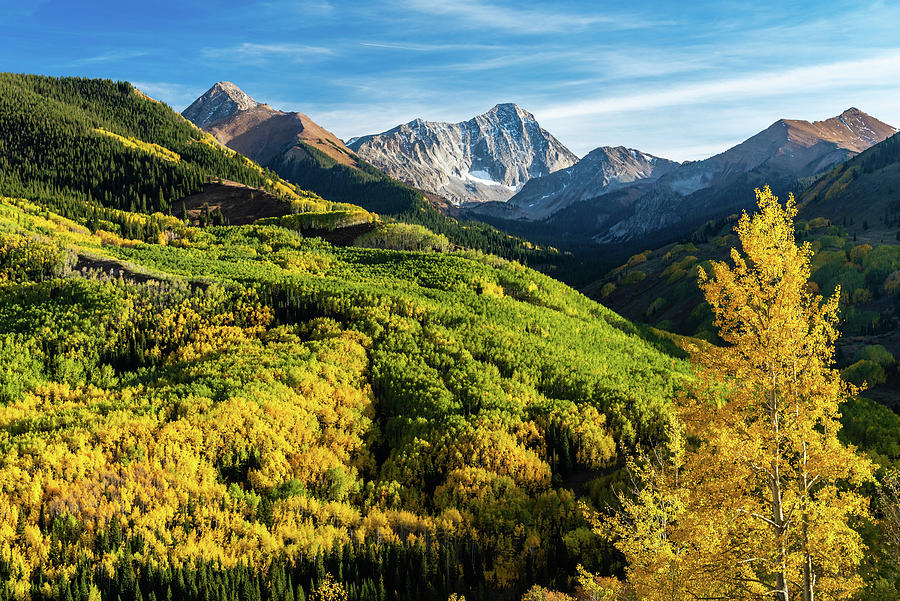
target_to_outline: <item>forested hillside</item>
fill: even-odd
[[[4,200],[2,207],[2,373],[0,571],[14,592],[79,597],[96,587],[106,595],[193,597],[248,586],[263,598],[289,598],[283,583],[311,592],[329,573],[347,589],[351,599],[444,598],[452,591],[483,599],[536,581],[565,587],[578,561],[599,570],[613,570],[616,561],[590,533],[578,504],[608,495],[608,474],[635,443],[663,437],[669,400],[685,368],[617,316],[543,275],[489,256],[337,248],[274,226],[174,228],[168,245],[120,240],[101,230],[94,233],[25,201]],[[94,265],[120,267],[113,278]]]
[[[128,83],[99,80],[3,74],[0,78],[0,140],[3,146],[0,167],[3,173],[2,192],[8,196],[25,195],[38,198],[65,213],[78,211],[72,199],[94,201],[110,208],[148,212],[169,210],[180,198],[201,190],[206,178],[220,177],[259,187],[275,187],[283,185],[274,174],[266,172],[239,155],[223,149],[213,140],[163,105],[144,96]],[[297,195],[295,190],[283,189],[284,196]]]
[[[610,498],[628,450],[666,438],[670,401],[688,371],[672,341],[635,326],[568,287],[517,263],[458,247],[423,228],[392,224],[361,237],[359,246],[335,246],[300,232],[337,227],[360,218],[353,208],[306,194],[209,141],[191,125],[123,83],[3,76],[0,244],[0,599],[326,599],[329,589],[356,600],[518,597],[534,583],[571,590],[577,563],[604,574],[620,567],[613,548],[593,535],[583,508]],[[224,178],[260,188],[286,204],[285,215],[269,217],[264,225],[187,226],[176,208],[182,195],[202,193],[206,178]]]
[[[696,379],[681,347],[691,342],[646,326],[638,326],[567,286],[519,263],[462,247],[452,230],[381,221],[363,208],[304,192],[217,143],[166,108],[119,82],[6,75],[0,78],[0,527],[0,601],[27,599],[372,600],[521,599],[567,598],[542,588],[589,594],[593,584],[626,574],[622,551],[595,530],[597,512],[616,507],[633,479],[634,456],[678,442],[675,402]],[[840,229],[821,220],[801,224],[802,236],[818,244],[812,278],[824,293],[856,272],[861,303],[869,281],[892,281],[900,259],[886,250],[853,247]],[[885,469],[900,465],[895,414],[863,398],[844,403],[844,440],[859,444]],[[895,374],[890,351],[869,345],[859,349],[847,379]],[[862,568],[888,596],[897,590],[887,542]],[[649,255],[630,260],[612,292],[644,281],[634,271],[654,259]],[[679,256],[683,248],[662,259],[687,282],[698,261]],[[857,525],[873,548],[889,538],[886,529],[867,522]],[[252,220],[253,202],[265,202],[265,215]],[[827,268],[831,258],[863,266]]]

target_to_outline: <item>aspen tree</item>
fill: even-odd
[[[699,270],[700,284],[725,345],[695,350],[697,378],[680,404],[671,448],[654,461],[640,460],[633,466],[636,494],[622,498],[623,512],[597,523],[598,530],[616,537],[616,545],[629,562],[624,593],[638,599],[775,599],[779,601],[848,598],[862,585],[856,571],[866,549],[850,521],[867,513],[867,502],[855,489],[871,476],[871,465],[837,439],[840,401],[853,392],[833,367],[840,290],[824,300],[809,288],[811,248],[795,244],[793,220],[797,211],[792,195],[783,206],[767,187],[756,191],[759,211],[752,216],[744,214],[736,228],[743,252],[731,250],[732,264],[714,261],[709,272]]]

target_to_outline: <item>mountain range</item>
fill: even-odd
[[[545,176],[574,165],[578,158],[552,135],[541,127],[533,115],[515,104],[507,103],[497,105],[485,113],[459,123],[431,122],[417,119],[382,133],[355,138],[348,145],[362,157],[394,177],[417,187],[437,193],[457,203],[509,200],[528,180]]]
[[[579,201],[586,200],[641,182],[653,182],[681,165],[674,161],[650,155],[641,151],[622,147],[604,147],[596,148],[574,165],[546,176],[530,179],[505,205],[497,203],[486,204],[472,209],[476,214],[492,214],[507,218],[543,219]]]
[[[592,183],[600,170],[595,166],[582,167],[581,162],[592,162],[608,168],[607,153],[592,152],[573,168],[531,182],[504,206],[493,203],[472,210],[475,215],[503,229],[545,241],[567,241],[571,244],[598,245],[615,253],[626,253],[659,246],[682,237],[704,223],[754,206],[753,188],[767,184],[780,191],[800,190],[815,177],[893,135],[896,129],[854,107],[835,117],[817,122],[782,119],[736,146],[707,159],[678,165],[657,158],[655,167],[649,162],[619,163],[620,180],[610,179],[615,185],[604,184],[605,179]],[[627,151],[632,157],[644,155],[638,151]],[[628,178],[634,178],[630,183],[620,184]]]
[[[183,112],[184,116],[213,135],[221,143],[276,171],[282,177],[331,199],[362,204],[366,209],[389,213],[409,212],[416,199],[427,198],[430,204],[455,215],[460,206],[467,216],[553,244],[564,242],[633,248],[655,244],[654,240],[677,237],[705,222],[753,205],[752,188],[767,183],[781,190],[824,172],[897,132],[894,128],[853,107],[825,121],[782,119],[736,146],[707,159],[682,164],[635,149],[601,146],[579,159],[539,124],[534,115],[513,103],[498,104],[485,113],[459,123],[432,122],[416,119],[382,133],[353,138],[346,144],[304,114],[280,111],[255,100],[230,82],[218,82]],[[411,199],[397,203],[404,194]]]
[[[645,238],[661,230],[679,230],[694,226],[697,222],[750,206],[753,188],[767,183],[776,188],[790,187],[795,181],[822,173],[896,133],[896,129],[855,108],[824,121],[778,120],[765,130],[736,146],[706,160],[688,163],[662,177],[633,203],[629,214],[597,232],[595,236],[600,242],[613,243]]]
[[[292,183],[332,201],[351,203],[389,218],[424,225],[436,233],[446,235],[452,243],[526,262],[556,263],[563,258],[558,252],[538,247],[478,221],[462,223],[453,217],[458,211],[449,200],[428,189],[420,189],[401,182],[372,165],[349,148],[336,136],[302,113],[281,111],[255,100],[233,83],[224,81],[215,84],[183,111],[182,116],[210,134],[222,145],[240,153]],[[233,198],[235,188],[222,188],[221,192]]]

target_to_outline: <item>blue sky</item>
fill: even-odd
[[[416,117],[457,122],[487,110],[498,102],[515,102],[534,113],[543,126],[580,156],[600,145],[624,145],[678,160],[703,158],[738,143],[780,118],[824,119],[853,105],[895,126],[900,126],[900,3],[819,1],[815,2],[513,2],[505,0],[392,0],[361,2],[330,0],[272,0],[256,2],[0,0],[0,69],[7,71],[125,79],[180,111],[218,80],[231,80],[250,95],[277,108],[302,111],[343,138],[381,131]]]

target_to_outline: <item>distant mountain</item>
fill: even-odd
[[[512,103],[497,105],[487,112],[461,123],[429,122],[417,119],[380,134],[364,136],[350,141],[349,147],[363,158],[392,176],[418,188],[439,194],[456,203],[508,200],[530,179],[547,175],[575,164],[578,158],[540,125],[532,114]]]
[[[357,168],[361,165],[355,154],[347,148],[339,138],[317,124],[305,114],[297,112],[286,112],[274,109],[270,106],[256,101],[231,82],[219,82],[193,103],[181,114],[214,136],[219,142],[264,165],[302,161],[308,157],[309,152],[304,146],[309,145],[341,164]]]
[[[839,284],[842,291],[840,359],[846,365],[860,345],[877,342],[900,354],[900,307],[891,291],[900,262],[900,137],[898,133],[839,165],[814,180],[798,197],[799,213],[796,222],[798,239],[811,242],[814,253],[811,278],[823,295],[830,295]],[[632,256],[601,278],[581,288],[582,292],[630,319],[645,321],[665,330],[710,339],[715,331],[712,316],[697,284],[696,269],[698,265],[708,269],[708,260],[727,260],[730,247],[739,244],[734,232],[738,216],[732,216],[708,222],[679,241],[645,250]],[[889,403],[900,408],[900,396],[892,393]]]
[[[578,201],[585,200],[616,190],[640,181],[654,181],[678,167],[679,163],[647,154],[640,151],[620,147],[601,147],[592,151],[574,165],[545,176],[529,180],[519,192],[509,200],[509,204],[519,209],[524,217],[531,219],[542,219]]]
[[[550,217],[548,227],[557,232],[569,232],[576,228],[584,236],[586,227],[593,228],[592,238],[601,243],[645,247],[659,246],[660,236],[679,237],[705,221],[753,206],[753,188],[767,183],[780,192],[791,189],[799,180],[820,174],[892,135],[898,130],[852,107],[839,116],[819,122],[782,119],[737,146],[703,161],[685,163],[662,176],[652,185],[621,191],[576,203]]]

